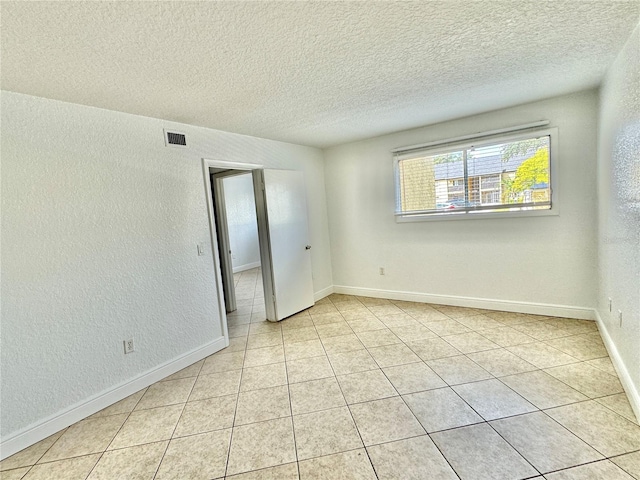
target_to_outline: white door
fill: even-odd
[[[256,202],[261,249],[267,318],[274,321],[279,321],[312,306],[314,302],[311,261],[307,214],[306,191],[302,171],[278,170],[255,170],[254,175],[254,185],[257,193],[262,191],[263,195],[256,195]]]

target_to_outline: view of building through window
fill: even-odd
[[[550,139],[548,135],[518,141],[456,150],[434,155],[420,154],[399,160],[397,164],[399,186],[398,213],[461,213],[481,211],[508,211],[550,208]]]

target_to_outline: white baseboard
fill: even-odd
[[[333,286],[329,286],[319,291],[314,293],[314,301],[318,301],[333,293],[334,293],[334,288]]]
[[[221,337],[216,340],[165,363],[153,368],[133,379],[97,394],[41,421],[12,434],[0,442],[0,459],[3,459],[81,420],[178,371],[228,346],[228,341],[225,337]]]
[[[595,320],[595,313],[593,309],[583,307],[502,300],[435,294],[364,288],[334,285],[333,289],[334,293],[380,298],[455,306],[505,311],[560,317]]]
[[[257,262],[255,262],[235,267],[233,267],[233,273],[237,273],[255,268],[262,266],[260,261]]]
[[[640,421],[640,385],[635,385],[614,343],[609,334],[604,322],[596,309],[594,310],[596,317],[596,321],[602,338],[611,360],[617,372],[621,383],[627,395],[627,397],[638,421]]]

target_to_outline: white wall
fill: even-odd
[[[587,91],[412,130],[386,135],[325,150],[325,165],[334,285],[337,290],[351,292],[364,288],[373,289],[370,294],[382,291],[407,292],[447,296],[442,301],[456,301],[456,296],[569,306],[579,309],[556,309],[560,314],[593,315],[596,287],[596,180],[597,96],[596,91]],[[393,148],[529,123],[538,120],[548,120],[559,129],[559,184],[556,192],[561,202],[559,216],[438,221],[397,224],[394,220],[394,183],[392,153]],[[385,266],[386,276],[380,276],[377,269]]]
[[[600,93],[598,168],[599,230],[598,242],[599,264],[599,290],[597,307],[605,340],[611,339],[610,351],[634,406],[636,415],[640,418],[640,26],[638,26],[608,71]],[[621,327],[618,320],[618,309],[624,313]],[[612,299],[613,313],[609,312],[608,297]]]
[[[260,262],[260,255],[257,225],[257,221],[253,183],[251,173],[223,178],[223,182],[229,237],[230,248],[232,252],[232,263],[234,273],[258,266]]]
[[[255,138],[7,92],[1,94],[2,225],[1,232],[2,253],[1,435],[3,442],[95,396],[221,337],[201,158],[257,163],[274,168],[304,170],[307,186],[315,291],[331,287],[331,279],[322,152],[317,149]],[[173,127],[187,134],[188,149],[166,148],[163,142],[163,127]],[[124,356],[121,340],[134,335],[137,352]],[[205,243],[206,256],[197,257],[196,243]]]

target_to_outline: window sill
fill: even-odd
[[[559,208],[553,207],[552,209],[546,210],[512,212],[458,213],[449,213],[422,215],[414,215],[408,216],[396,215],[395,218],[396,223],[409,223],[422,222],[445,221],[456,221],[507,218],[534,217],[551,216],[560,216]]]

